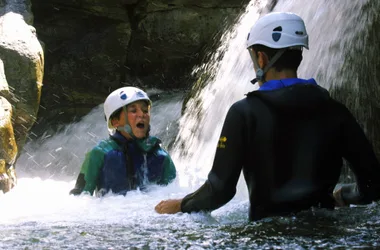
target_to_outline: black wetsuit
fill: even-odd
[[[317,206],[327,208],[334,208],[332,192],[339,179],[344,158],[348,161],[356,176],[359,192],[347,194],[347,198],[353,199],[359,203],[369,203],[380,198],[380,167],[372,148],[361,128],[346,107],[331,98],[326,90],[314,84],[308,84],[307,80],[293,79],[289,83],[269,91],[255,91],[248,94],[246,98],[233,104],[227,114],[221,134],[212,168],[205,183],[199,189],[182,200],[181,207],[182,212],[209,211],[219,208],[232,199],[236,192],[236,186],[242,169],[248,187],[250,204],[250,220],[257,220],[269,216],[284,215]]]

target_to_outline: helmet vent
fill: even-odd
[[[275,42],[278,42],[279,41],[281,37],[282,28],[283,27],[279,26],[273,29],[272,38]]]
[[[296,31],[295,34],[298,35],[304,35],[304,32],[302,31]]]
[[[122,100],[126,100],[127,98],[127,96],[124,92],[123,90],[121,93],[120,91],[120,97]]]

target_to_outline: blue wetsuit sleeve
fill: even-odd
[[[356,185],[344,185],[342,189],[342,199],[347,204],[366,204],[380,199],[380,166],[372,147],[364,132],[351,113],[345,107],[347,116],[342,128],[342,142],[341,147],[343,151],[343,156],[349,163],[351,169],[355,175],[356,179]]]
[[[211,171],[209,172],[207,181],[196,191],[184,197],[181,203],[181,212],[212,211],[222,206],[231,200],[234,196],[236,192],[236,187],[241,171],[243,163],[244,145],[244,121],[243,117],[236,107],[233,105],[230,109],[227,114],[217,146],[216,152]]]

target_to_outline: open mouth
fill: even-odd
[[[144,129],[145,125],[144,123],[140,123],[140,122],[136,124],[136,127],[142,129]]]

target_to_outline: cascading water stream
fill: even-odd
[[[246,93],[258,88],[249,83],[254,76],[253,66],[245,46],[245,40],[250,28],[257,19],[259,14],[254,11],[248,11],[240,20],[233,30],[225,34],[223,38],[224,42],[211,60],[198,70],[206,69],[206,74],[214,73],[214,78],[193,98],[188,101],[185,114],[180,121],[180,131],[176,140],[173,156],[187,174],[183,176],[181,183],[189,183],[196,186],[206,178],[210,169],[225,116],[232,103],[243,98]],[[300,78],[315,78],[319,84],[329,90],[334,90],[350,85],[352,97],[346,97],[352,101],[348,104],[364,125],[371,118],[373,124],[376,117],[363,116],[361,111],[371,107],[359,107],[360,99],[363,95],[360,91],[360,80],[356,78],[348,79],[342,76],[343,67],[347,56],[353,48],[364,46],[365,41],[357,40],[358,34],[365,33],[366,25],[372,25],[374,17],[370,11],[363,16],[362,10],[371,6],[369,1],[356,1],[349,4],[343,1],[323,1],[317,0],[305,2],[297,0],[280,0],[272,11],[289,11],[300,15],[305,21],[309,37],[310,50],[304,50],[304,58],[297,73]],[[260,9],[264,6],[262,1],[255,1],[258,6],[261,2]],[[358,70],[351,66],[347,70],[356,72]],[[375,83],[379,82],[374,75],[371,80]],[[374,95],[379,94],[380,90],[376,89]],[[224,54],[223,59],[219,60],[220,54]],[[348,74],[352,75],[352,72],[343,72]]]
[[[245,41],[249,30],[253,22],[258,19],[259,15],[257,9],[261,9],[265,6],[263,2],[257,1],[256,6],[252,6],[250,11],[243,15],[236,26],[222,37],[223,42],[207,64],[200,67],[198,71],[206,70],[205,74],[215,74],[210,82],[193,98],[188,101],[186,107],[186,112],[180,120],[180,130],[174,147],[172,156],[181,168],[180,172],[185,173],[178,178],[180,178],[180,185],[198,187],[207,177],[207,173],[210,169],[225,116],[232,103],[244,97],[245,94],[257,88],[249,82],[254,76],[253,66],[245,47]],[[222,55],[223,59],[219,60]]]
[[[68,192],[73,186],[86,151],[95,145],[98,140],[107,136],[101,105],[78,123],[67,126],[59,134],[44,133],[40,139],[27,145],[16,166],[19,176],[19,185],[9,193],[0,195],[0,249],[63,249],[125,249],[131,247],[147,249],[163,248],[180,249],[258,249],[269,248],[296,249],[353,247],[365,245],[379,247],[380,212],[377,204],[341,209],[334,212],[309,210],[289,218],[271,218],[255,223],[247,223],[248,204],[243,180],[240,182],[237,196],[231,202],[210,214],[193,214],[157,215],[152,208],[162,199],[180,198],[199,187],[205,180],[210,169],[224,118],[228,109],[232,103],[244,97],[244,94],[257,88],[249,82],[254,76],[253,67],[245,47],[245,40],[250,26],[258,19],[260,11],[268,2],[253,0],[233,29],[225,33],[221,46],[213,55],[211,60],[201,67],[206,69],[212,80],[187,103],[186,112],[179,121],[179,132],[175,125],[180,115],[182,95],[166,96],[163,100],[154,102],[152,117],[152,133],[162,138],[165,146],[170,146],[172,156],[178,171],[176,181],[166,187],[152,187],[149,192],[132,191],[125,196],[110,195],[100,198],[83,195],[78,197],[69,196]],[[299,74],[302,78],[315,77],[320,84],[328,88],[343,85],[343,80],[338,78],[342,70],[341,64],[352,45],[361,41],[352,41],[356,32],[360,32],[370,20],[358,21],[363,7],[368,1],[359,1],[349,4],[343,1],[311,0],[306,4],[301,0],[279,1],[274,10],[291,11],[304,17],[310,36],[310,51],[305,51]],[[172,147],[170,143],[177,134],[176,140]],[[355,21],[355,26],[349,24]]]

